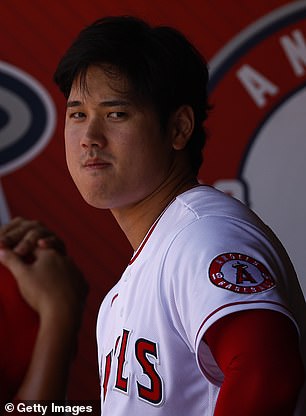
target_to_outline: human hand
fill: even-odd
[[[15,278],[21,294],[25,301],[39,314],[42,323],[46,319],[54,319],[62,324],[79,326],[88,289],[82,273],[68,256],[60,254],[55,250],[47,248],[42,249],[38,247],[34,250],[35,260],[30,263],[24,262],[22,258],[11,249],[0,249],[0,262],[6,266],[11,271]]]
[[[1,227],[0,228],[0,248],[11,248],[17,255],[24,257],[30,256],[37,247],[44,248],[51,248],[62,254],[66,253],[65,245],[62,240],[47,229],[44,225],[37,221],[25,219],[21,217],[16,217],[7,224]]]

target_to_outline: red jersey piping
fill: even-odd
[[[146,243],[153,232],[160,218],[160,216],[157,221],[153,224],[146,236],[137,250],[131,259],[128,264],[130,265],[136,260]]]
[[[153,224],[149,230],[147,234],[139,247],[135,252],[128,264],[129,265],[131,265],[137,258],[144,247],[146,243],[152,234],[155,228],[162,216],[172,203],[175,201],[176,197],[175,196],[165,208]],[[192,189],[199,187],[206,186],[203,184],[196,184],[196,185],[192,187],[186,191],[184,192],[188,192],[191,188]],[[177,195],[178,196],[181,194]]]

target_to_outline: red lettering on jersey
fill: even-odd
[[[137,359],[142,368],[145,375],[147,375],[150,380],[150,387],[146,387],[137,381],[138,397],[154,405],[158,405],[162,402],[163,398],[163,387],[161,378],[157,372],[155,367],[148,358],[150,356],[154,358],[157,363],[159,359],[156,344],[143,338],[137,340],[135,347],[135,351]]]
[[[112,350],[106,357],[105,368],[104,372],[103,391],[103,399],[104,401],[106,396],[108,384],[110,374],[112,359]]]
[[[124,329],[123,331],[120,350],[118,358],[118,362],[117,373],[115,388],[116,388],[124,392],[128,392],[128,377],[124,377],[123,375],[123,371],[125,366],[126,358],[126,353],[129,335],[130,331]]]
[[[143,400],[152,405],[160,405],[163,401],[163,383],[162,379],[156,370],[156,366],[159,362],[159,357],[157,345],[158,344],[140,337],[135,344],[135,353],[137,361],[141,367],[144,375],[147,376],[147,385],[142,384],[138,381],[136,375],[137,394],[139,399]],[[117,338],[114,348],[105,358],[103,388],[103,401],[105,400],[108,388],[111,370],[113,363],[113,357],[118,357],[114,365],[118,367],[115,369],[116,373],[116,381],[114,389],[121,392],[129,394],[129,376],[124,377],[123,373],[127,362],[126,356],[129,347],[131,331],[124,329],[123,330],[122,336]],[[120,348],[118,355],[116,351]]]
[[[119,336],[116,341],[115,345],[114,354],[116,355],[117,352],[117,348],[120,340],[120,336]]]

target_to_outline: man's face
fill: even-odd
[[[166,180],[175,154],[170,141],[162,132],[156,112],[148,106],[142,106],[134,101],[128,91],[129,89],[125,77],[110,77],[102,68],[94,66],[89,68],[86,77],[86,90],[80,88],[78,79],[74,82],[68,99],[65,126],[65,139],[66,157],[69,171],[82,196],[90,205],[100,208],[119,208],[132,205],[142,200],[156,190]]]

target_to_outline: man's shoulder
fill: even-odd
[[[242,244],[243,239],[248,239],[251,231],[253,235],[262,236],[268,235],[268,230],[259,218],[247,207],[239,201],[209,186],[200,186],[189,190],[177,196],[161,216],[157,222],[154,230],[150,236],[143,251],[147,252],[150,259],[160,257],[167,258],[166,253],[176,253],[175,256],[180,256],[183,252],[185,258],[187,253],[196,253],[203,251],[203,247],[211,247],[215,245],[225,244],[229,241],[239,240]]]
[[[168,225],[167,233],[168,239],[171,239],[171,247],[179,253],[180,246],[185,254],[187,251],[196,252],[207,245],[211,247],[215,244],[219,246],[231,244],[235,241],[241,245],[245,242],[249,242],[251,238],[259,241],[266,240],[274,241],[274,237],[269,229],[256,214],[240,201],[213,188],[208,186],[199,186],[179,195],[167,214],[167,218],[161,226]],[[164,230],[166,236],[166,227]]]
[[[188,210],[192,212],[196,218],[199,218],[211,216],[223,216],[228,217],[228,216],[240,218],[249,218],[254,216],[254,214],[248,207],[238,200],[210,186],[202,185],[191,189],[176,197],[177,203],[181,205],[182,209]]]

